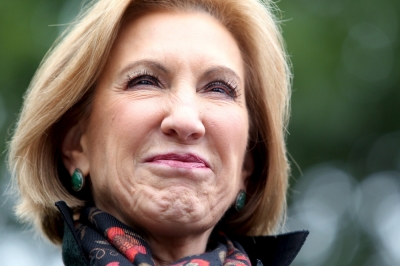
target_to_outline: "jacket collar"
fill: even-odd
[[[290,265],[299,252],[305,241],[310,231],[298,231],[289,233],[271,236],[254,236],[256,237],[244,236],[234,237],[233,239],[239,242],[247,253],[249,255],[252,265],[260,266],[259,260],[264,266],[283,266]]]
[[[241,244],[249,256],[252,265],[263,266],[286,266],[291,264],[303,245],[309,233],[307,230],[271,236],[256,236],[252,237],[248,236],[241,236],[229,237]],[[89,265],[89,263],[85,257],[78,237],[74,227],[74,222],[72,218],[72,210],[62,201],[60,201],[55,204],[59,210],[64,221],[63,255],[63,259],[66,265]],[[67,263],[70,251],[81,255],[82,261],[79,263]]]

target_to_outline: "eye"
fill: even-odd
[[[213,92],[223,94],[233,99],[237,98],[238,97],[237,92],[237,86],[236,86],[230,82],[220,81],[215,81],[208,84],[207,85],[204,89],[205,92]]]
[[[147,74],[139,74],[133,77],[129,76],[128,75],[128,80],[126,86],[127,89],[132,89],[139,86],[154,86],[159,87],[160,85],[160,83],[157,77],[153,75],[149,74],[145,73]]]

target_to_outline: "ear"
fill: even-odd
[[[247,151],[245,155],[244,161],[242,169],[242,186],[244,186],[240,189],[243,189],[245,191],[247,190],[248,180],[251,175],[252,175],[254,168],[254,160],[252,155],[251,152]]]
[[[79,168],[84,176],[88,175],[90,171],[90,166],[87,147],[87,143],[86,136],[83,132],[81,123],[77,123],[77,124],[70,128],[67,133],[62,143],[61,152],[62,150],[62,158],[64,165],[70,174],[71,176],[77,167]]]

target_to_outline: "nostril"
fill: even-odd
[[[178,135],[178,134],[174,129],[170,128],[166,130],[162,130],[162,131],[164,134],[169,136]]]

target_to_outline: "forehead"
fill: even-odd
[[[109,63],[118,61],[119,65],[125,64],[132,60],[137,60],[156,59],[162,61],[174,56],[174,60],[192,60],[197,60],[199,64],[207,62],[209,63],[229,66],[242,77],[244,73],[243,68],[243,62],[240,50],[233,36],[221,23],[209,14],[202,12],[153,11],[153,12],[143,14],[127,21],[120,30],[111,52]]]

